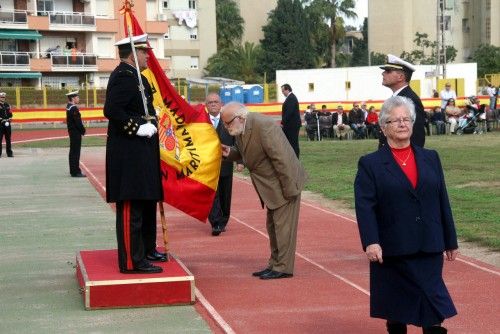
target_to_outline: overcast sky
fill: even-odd
[[[355,11],[356,12],[358,16],[356,20],[347,19],[346,22],[349,25],[351,25],[357,28],[363,24],[364,17],[368,17],[368,0],[355,0],[356,3],[354,12]]]

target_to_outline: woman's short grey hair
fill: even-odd
[[[238,116],[244,119],[246,119],[249,112],[249,111],[246,106],[238,102],[233,101],[224,105],[221,109],[221,113],[224,113],[224,111],[232,107],[237,110],[234,112],[234,116]]]
[[[379,116],[379,124],[381,127],[385,126],[391,115],[394,109],[402,106],[406,108],[409,114],[412,124],[415,122],[416,117],[415,106],[412,100],[406,97],[400,96],[393,96],[385,101],[382,106]]]

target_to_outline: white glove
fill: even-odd
[[[10,123],[8,122],[3,123],[5,124],[5,127],[8,127]]]
[[[146,124],[141,125],[138,130],[137,133],[138,136],[151,138],[156,132],[157,134],[157,129],[154,125],[150,123],[146,123]]]

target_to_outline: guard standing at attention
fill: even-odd
[[[81,171],[79,164],[81,150],[82,136],[84,136],[86,132],[85,128],[81,119],[81,115],[77,105],[79,102],[79,91],[73,91],[65,95],[68,97],[68,103],[66,107],[66,120],[68,132],[70,140],[69,163],[70,175],[73,177],[86,177]]]
[[[13,153],[11,147],[11,132],[12,134],[11,125],[11,120],[13,116],[10,105],[5,102],[6,98],[6,92],[0,92],[0,158],[2,154],[3,138],[5,136],[7,156],[9,157],[13,157]]]
[[[156,203],[163,199],[160,165],[160,153],[156,114],[152,102],[153,98],[151,87],[146,78],[139,72],[147,68],[149,46],[147,40],[147,34],[132,37],[133,45],[128,37],[116,43],[121,62],[111,74],[107,87],[104,114],[109,121],[107,134],[106,155],[106,202],[116,203],[116,227],[118,250],[118,265],[121,273],[141,273],[149,274],[162,272],[162,267],[153,265],[150,261],[167,261],[166,254],[156,251]],[[144,95],[140,92],[142,82]]]

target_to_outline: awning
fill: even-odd
[[[34,30],[18,30],[4,29],[0,29],[0,39],[11,39],[32,40],[38,40],[42,38],[42,36],[38,31]]]
[[[9,79],[23,78],[34,79],[40,78],[43,75],[39,72],[0,72],[0,78]]]

